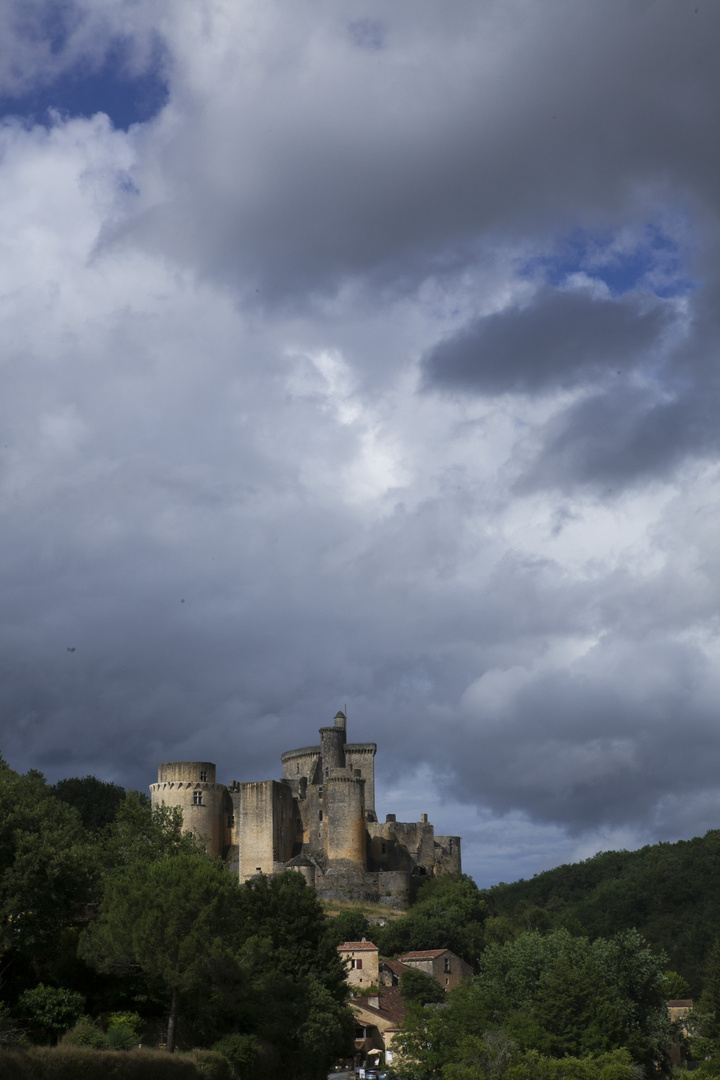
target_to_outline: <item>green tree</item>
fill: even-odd
[[[371,926],[361,908],[349,908],[332,917],[327,920],[326,936],[330,944],[335,947],[347,941],[359,941],[371,938]]]
[[[49,987],[41,983],[33,989],[25,991],[19,998],[18,1011],[21,1017],[26,1020],[31,1034],[45,1042],[55,1042],[60,1035],[74,1025],[84,1012],[85,1002],[83,995],[64,988]]]
[[[132,865],[139,861],[147,862],[165,859],[176,855],[201,853],[205,848],[191,832],[184,830],[181,808],[162,805],[152,809],[144,795],[130,789],[119,807],[114,820],[105,833],[103,839],[103,860],[107,869],[118,870]]]
[[[228,961],[228,941],[232,942],[237,928],[237,902],[238,886],[220,863],[198,854],[182,854],[152,862],[140,861],[127,867],[121,875],[115,874],[108,878],[97,921],[83,933],[80,944],[81,955],[90,963],[104,971],[142,970],[150,979],[164,987],[170,999],[167,1048],[171,1053],[175,1047],[177,1019],[181,995],[212,985],[216,965],[221,970]]]
[[[401,974],[399,987],[401,995],[405,1004],[416,1003],[422,1005],[444,1001],[446,996],[444,991],[435,978],[422,971],[411,968]]]
[[[42,774],[33,770],[24,775],[14,772],[0,757],[0,954],[10,951],[25,956],[38,974],[55,956],[65,927],[84,916],[86,906],[94,897],[99,879],[98,850],[88,839],[76,810],[54,797]]]
[[[465,875],[446,875],[430,879],[421,889],[416,902],[405,916],[391,922],[381,930],[377,943],[383,955],[398,955],[411,950],[448,948],[471,964],[476,962],[483,948],[483,928],[487,912],[487,905],[473,881]]]
[[[116,784],[100,780],[91,775],[80,778],[69,778],[58,781],[51,789],[56,798],[78,809],[84,828],[91,832],[99,832],[113,822],[120,806],[125,798],[125,789]]]

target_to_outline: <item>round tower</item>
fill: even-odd
[[[210,762],[168,762],[160,765],[158,771],[158,782],[150,786],[152,808],[162,805],[181,808],[184,829],[206,840],[208,852],[220,855],[223,841],[223,800],[226,789],[224,785],[216,783],[216,765]]]
[[[340,712],[335,717],[333,726],[324,727],[320,728],[322,765],[324,775],[327,776],[329,771],[335,769],[344,769],[346,764],[345,757],[346,728],[344,714]]]
[[[353,775],[347,771],[340,775],[331,775],[325,780],[326,802],[326,850],[330,866],[337,860],[350,861],[362,869],[366,869],[366,834],[364,789],[365,783],[357,770]]]

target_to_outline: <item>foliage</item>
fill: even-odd
[[[445,1000],[445,992],[436,979],[422,971],[411,968],[403,973],[400,978],[400,993],[406,1005],[417,1003],[421,1005],[440,1002]]]
[[[483,949],[483,927],[487,912],[486,903],[474,882],[468,876],[452,874],[429,879],[421,888],[416,902],[404,916],[390,923],[379,932],[377,944],[382,955],[398,955],[411,950],[447,948],[473,965]]]
[[[132,1032],[136,1042],[140,1039],[142,1030],[144,1025],[142,1019],[138,1013],[129,1011],[120,1011],[109,1014],[106,1022],[108,1030],[114,1027],[120,1027],[129,1028]]]
[[[181,808],[162,805],[152,809],[144,796],[135,791],[128,791],[123,802],[119,806],[115,819],[104,837],[103,860],[106,868],[119,870],[139,862],[156,861],[178,855],[190,855],[202,853],[203,847],[193,834],[184,830]]]
[[[667,1051],[672,1036],[663,997],[663,958],[655,956],[636,932],[626,931],[609,940],[577,938],[562,930],[546,935],[531,931],[502,946],[493,946],[483,953],[474,985],[453,990],[444,1006],[411,1010],[405,1025],[404,1041],[407,1058],[420,1066],[406,1075],[446,1078],[451,1065],[458,1080],[465,1070],[479,1069],[481,1075],[492,1072],[492,1063],[508,1057],[508,1045],[514,1044],[519,1054],[536,1051],[540,1058],[593,1058],[625,1048],[634,1063],[650,1073],[668,1070]]]
[[[31,954],[36,965],[55,954],[64,927],[81,917],[87,904],[93,897],[98,877],[99,865],[95,848],[89,843],[76,810],[54,797],[42,774],[33,770],[23,776],[16,773],[0,757],[0,953]]]
[[[252,1080],[261,1073],[259,1067],[261,1059],[262,1048],[257,1036],[249,1034],[236,1034],[226,1036],[214,1045],[213,1049],[222,1054],[230,1063],[234,1080]]]
[[[222,964],[223,939],[233,934],[237,908],[233,903],[237,889],[235,882],[219,862],[198,854],[186,854],[154,861],[141,861],[128,866],[122,874],[108,877],[97,921],[82,934],[80,945],[82,957],[102,970],[126,970],[138,967],[166,989],[171,998],[168,1032],[168,1050],[174,1050],[179,995],[212,981],[214,960]]]
[[[116,1024],[109,1027],[105,1037],[105,1041],[108,1048],[114,1050],[129,1050],[138,1045],[138,1038],[132,1027],[126,1024]]]
[[[347,908],[327,921],[326,932],[326,937],[331,946],[335,947],[347,941],[360,941],[364,939],[370,940],[372,935],[372,927],[361,908]]]
[[[32,1048],[24,1051],[0,1050],[0,1075],[5,1080],[86,1080],[204,1080],[198,1066],[190,1055],[177,1056],[149,1050],[133,1050],[123,1054],[94,1050],[87,1047],[61,1045],[57,1047]]]
[[[530,1051],[511,1063],[504,1074],[505,1080],[566,1080],[570,1077],[574,1080],[637,1080],[642,1073],[633,1063],[626,1050],[616,1050],[611,1053],[594,1058],[581,1058],[565,1057],[557,1059],[543,1057],[536,1051]]]
[[[18,1012],[27,1022],[31,1035],[47,1042],[54,1041],[77,1021],[84,1011],[85,1003],[83,995],[63,988],[48,987],[41,983],[33,989],[25,991],[20,997],[18,1004]]]
[[[61,1046],[82,1046],[97,1049],[103,1049],[107,1046],[105,1034],[89,1016],[82,1016],[74,1026],[65,1032],[61,1040]]]
[[[13,1016],[8,1006],[0,1001],[0,1048],[4,1047],[22,1045],[28,1041],[24,1031]]]
[[[704,986],[704,974],[714,941],[720,937],[720,830],[710,830],[705,836],[675,843],[661,843],[633,851],[603,852],[581,863],[565,865],[513,884],[501,884],[483,892],[491,916],[509,918],[517,933],[540,915],[552,927],[564,926],[573,932],[594,937],[607,937],[621,929],[637,928],[650,944],[667,952],[671,967],[689,982],[690,996],[697,998]]]
[[[69,778],[58,781],[50,790],[55,797],[72,806],[78,811],[84,828],[90,832],[97,833],[112,823],[115,819],[118,810],[125,798],[125,789],[116,784],[100,780],[91,775],[80,778]]]
[[[199,1049],[194,1049],[189,1055],[203,1080],[233,1080],[233,1073],[231,1065],[227,1058],[221,1053],[213,1050]]]

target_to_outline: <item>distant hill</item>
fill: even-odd
[[[652,944],[668,954],[668,967],[682,975],[689,982],[693,996],[697,996],[702,988],[705,960],[715,940],[720,938],[720,830],[711,830],[703,837],[675,843],[660,843],[634,851],[603,852],[581,863],[565,865],[512,884],[500,884],[482,892],[494,917],[506,917],[515,925],[539,930],[564,925],[594,937],[606,937],[624,928],[636,928]]]

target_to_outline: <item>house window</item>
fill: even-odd
[[[201,771],[200,774],[200,782],[207,782],[207,772],[205,771]]]
[[[451,961],[449,957],[445,957],[444,962],[444,973],[451,973]]]
[[[194,805],[203,805],[202,796],[202,791],[196,790],[193,794],[193,801]]]
[[[355,965],[357,970],[361,970],[363,966],[363,962],[361,958],[360,958],[356,960]]]

